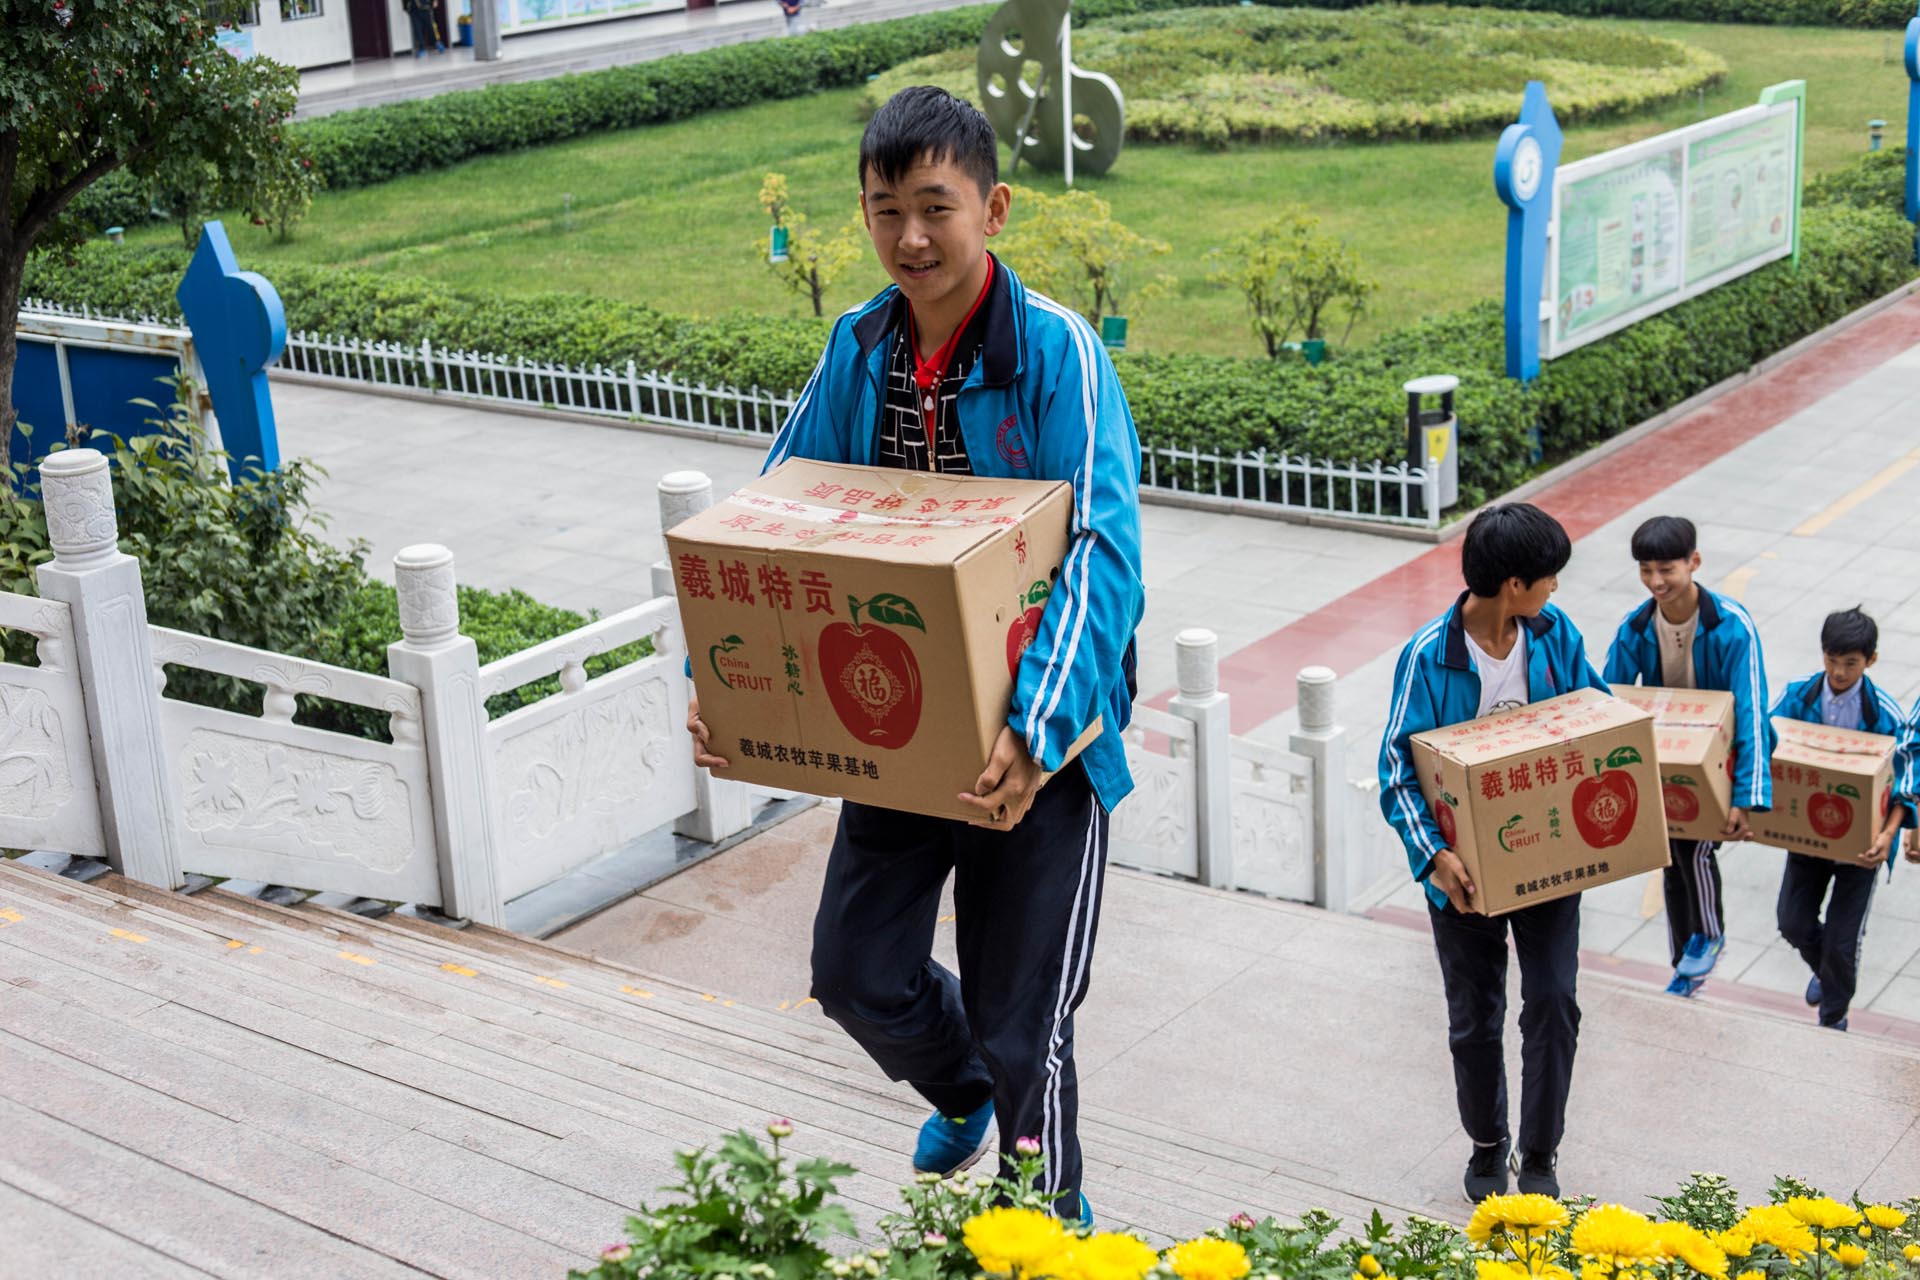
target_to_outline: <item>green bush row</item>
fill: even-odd
[[[328,187],[338,189],[381,182],[403,174],[441,168],[482,153],[513,150],[601,131],[681,119],[710,111],[855,85],[904,61],[976,43],[996,5],[985,4],[813,33],[793,39],[759,41],[667,57],[656,61],[533,82],[505,84],[343,112],[296,125]],[[1494,0],[1493,7],[1577,16],[1898,28],[1913,14],[1910,0]],[[1240,0],[1085,0],[1074,9],[1079,23],[1175,8],[1237,4]],[[1371,0],[1312,0],[1310,8],[1355,9]]]
[[[1404,380],[1447,372],[1461,377],[1462,485],[1466,502],[1504,491],[1529,475],[1535,439],[1549,460],[1572,455],[1697,393],[1913,278],[1913,229],[1898,214],[1897,161],[1880,152],[1815,185],[1823,203],[1805,209],[1802,263],[1779,262],[1550,363],[1537,381],[1525,388],[1505,378],[1502,313],[1494,301],[1423,320],[1316,368],[1300,362],[1179,355],[1126,355],[1116,362],[1145,446],[1235,453],[1261,449],[1336,458],[1397,460],[1404,447]],[[737,315],[711,322],[668,316],[642,306],[556,293],[520,298],[475,298],[423,281],[358,272],[283,267],[276,274],[292,328],[489,351],[536,360],[670,369],[685,378],[792,389],[804,382],[823,340],[820,322]],[[25,293],[114,313],[173,314],[171,291],[185,260],[179,251],[136,252],[95,244],[67,259],[41,257],[30,264]]]

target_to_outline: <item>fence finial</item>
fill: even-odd
[[[44,509],[56,564],[64,568],[81,568],[110,560],[117,547],[117,531],[110,474],[106,457],[93,448],[76,448],[51,452],[40,464]]]
[[[1213,631],[1203,628],[1189,628],[1181,631],[1175,636],[1176,656],[1176,682],[1180,694],[1189,698],[1200,698],[1216,693],[1218,686],[1218,639]]]
[[[686,519],[713,505],[713,483],[705,473],[695,470],[668,472],[657,484],[661,528],[663,532],[670,530]]]
[[[455,581],[453,552],[439,544],[417,544],[402,549],[394,558],[394,564],[401,629],[407,646],[418,649],[435,649],[451,643],[459,635],[459,615]]]
[[[1316,665],[1304,668],[1297,674],[1297,700],[1300,729],[1309,731],[1330,729],[1334,723],[1334,704],[1337,675],[1330,667]]]

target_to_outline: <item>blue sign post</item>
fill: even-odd
[[[1541,81],[1528,81],[1517,122],[1505,128],[1497,146],[1493,170],[1494,189],[1509,208],[1506,254],[1505,332],[1507,375],[1525,382],[1537,377],[1540,371],[1541,315],[1555,172],[1562,152],[1563,137]]]
[[[222,442],[236,478],[249,460],[266,471],[278,470],[279,460],[273,409],[266,370],[285,349],[286,329],[284,309],[275,288],[259,274],[240,270],[221,222],[209,220],[176,295],[192,333],[219,423]]]
[[[1904,211],[1908,220],[1920,223],[1920,13],[1907,24],[1904,46],[1904,65],[1910,81],[1908,103],[1906,138]],[[1916,236],[1916,253],[1920,255],[1920,235]]]

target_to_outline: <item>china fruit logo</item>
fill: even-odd
[[[1435,817],[1444,845],[1450,849],[1456,848],[1457,839],[1457,827],[1456,810],[1458,802],[1454,796],[1443,791],[1440,796],[1440,802],[1435,811]]]
[[[1575,788],[1572,804],[1575,826],[1589,848],[1601,849],[1619,844],[1632,832],[1637,814],[1639,800],[1635,783],[1622,766],[1643,762],[1640,753],[1634,747],[1622,746],[1611,752],[1603,763],[1596,758],[1594,773]]]
[[[1016,677],[1021,657],[1037,635],[1044,612],[1044,605],[1050,594],[1050,585],[1044,581],[1036,581],[1015,601],[1023,609],[1010,626],[1006,640],[1006,652],[1009,674]]]
[[[732,688],[732,682],[726,672],[721,669],[719,660],[721,655],[730,654],[742,646],[744,642],[739,635],[727,635],[718,643],[709,647],[709,663],[723,687]]]
[[[849,595],[849,622],[832,624],[823,630],[817,647],[830,704],[848,732],[867,745],[896,750],[910,742],[920,719],[923,697],[920,673],[911,648],[899,633],[881,624],[927,630],[917,608],[903,596],[880,592],[864,603]],[[864,627],[859,621],[863,611],[869,620]]]
[[[1699,800],[1693,789],[1695,782],[1689,775],[1675,775],[1663,783],[1663,802],[1666,818],[1671,823],[1682,824],[1691,822],[1698,818],[1700,811]]]
[[[1829,792],[1813,795],[1807,803],[1808,821],[1814,832],[1823,839],[1833,840],[1844,836],[1852,826],[1854,818],[1854,800],[1860,799],[1858,790],[1850,784],[1839,784]]]

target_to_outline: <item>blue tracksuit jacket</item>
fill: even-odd
[[[1920,763],[1916,763],[1916,753],[1920,751],[1920,710],[1909,720],[1896,700],[1862,675],[1861,731],[1895,737],[1898,743],[1893,766],[1893,800],[1906,811],[1902,827],[1920,826]],[[1814,724],[1823,723],[1818,700],[1825,674],[1821,671],[1789,685],[1774,706],[1771,715]],[[1897,843],[1887,862],[1889,875],[1900,854]]]
[[[1144,609],[1138,494],[1140,449],[1135,426],[1110,358],[1084,317],[1025,287],[1012,270],[996,260],[983,355],[970,371],[955,402],[972,472],[985,477],[1069,481],[1075,498],[1069,549],[1040,625],[1018,670],[1008,721],[1024,738],[1031,757],[1048,771],[1060,768],[1067,748],[1099,717],[1104,730],[1081,756],[1095,795],[1110,812],[1133,788],[1121,734],[1131,719],[1134,667],[1133,638]],[[835,321],[824,353],[767,456],[767,470],[791,457],[875,466],[889,336],[902,319],[907,300],[891,286]]]
[[[1733,804],[1751,812],[1772,809],[1770,763],[1776,736],[1766,712],[1767,679],[1757,629],[1741,604],[1701,586],[1699,590],[1699,613],[1693,648],[1694,687],[1731,693],[1734,699]],[[1608,654],[1605,675],[1609,684],[1663,686],[1657,631],[1652,621],[1657,604],[1650,598],[1623,619]]]
[[[1409,740],[1416,734],[1477,718],[1482,687],[1467,647],[1461,611],[1467,597],[1464,592],[1453,607],[1421,628],[1403,649],[1396,670],[1389,716],[1378,760],[1382,811],[1405,845],[1414,879],[1424,883],[1427,895],[1436,907],[1445,907],[1448,898],[1429,878],[1433,857],[1446,844],[1420,790]],[[1589,662],[1581,633],[1558,607],[1548,604],[1537,618],[1518,620],[1528,630],[1528,701],[1538,701],[1586,687],[1606,691],[1606,686]]]

